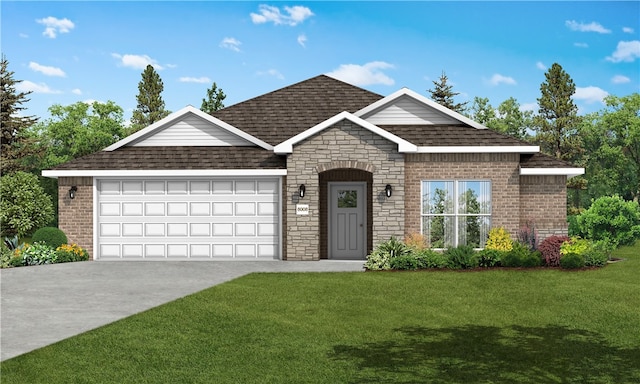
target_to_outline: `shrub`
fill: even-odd
[[[0,244],[0,268],[6,268],[10,266],[10,261],[13,256],[13,251],[8,247],[6,243],[2,242],[2,244]]]
[[[608,247],[605,243],[601,242],[596,242],[591,244],[591,247],[582,255],[583,257],[585,266],[592,267],[600,267],[605,266],[609,258],[609,251]]]
[[[569,215],[568,217],[567,215],[568,227],[568,232],[569,236],[579,236],[581,233],[580,227],[577,220],[577,215]]]
[[[563,242],[571,240],[566,236],[551,236],[542,241],[539,247],[543,259],[546,266],[559,266],[561,256],[560,252],[560,248]]]
[[[68,239],[62,230],[54,227],[44,227],[39,229],[33,234],[32,239],[33,242],[40,242],[44,243],[53,248],[56,248],[62,245],[67,243]]]
[[[582,256],[576,253],[567,253],[561,257],[560,262],[560,266],[564,269],[576,269],[581,268],[585,266],[584,260]]]
[[[390,265],[391,269],[398,270],[414,270],[418,269],[419,264],[414,254],[409,254],[393,257],[390,261]]]
[[[447,262],[447,267],[451,269],[467,269],[474,268],[478,266],[478,260],[475,253],[473,247],[465,245],[461,245],[454,248],[449,248],[444,252]]]
[[[537,267],[541,265],[542,261],[541,257],[541,253],[538,251],[532,251],[534,252],[529,251],[526,255],[523,255],[521,263],[523,267],[528,268]]]
[[[447,259],[443,253],[434,251],[429,249],[424,249],[423,251],[417,252],[415,256],[418,263],[418,269],[437,268],[445,268],[447,265]]]
[[[616,247],[620,245],[629,245],[633,244],[636,238],[640,237],[640,207],[637,202],[625,201],[620,197],[616,195],[611,197],[604,196],[599,198],[594,201],[589,209],[581,213],[577,218],[581,236],[596,241],[605,240],[609,241]]]
[[[530,251],[534,251],[537,250],[538,244],[538,235],[537,230],[534,222],[527,221],[524,226],[521,227],[518,232],[518,242],[519,242],[527,246]]]
[[[53,202],[40,185],[37,176],[33,174],[19,171],[11,174],[3,175],[0,179],[0,233],[3,237],[7,236],[11,237],[16,235],[21,238],[35,229],[46,225],[52,221],[54,217]]]
[[[428,248],[427,242],[425,236],[419,233],[412,233],[404,237],[406,238],[404,242],[406,246],[415,251],[421,251]]]
[[[532,266],[539,265],[539,261],[536,260],[535,264],[531,266],[531,256],[532,254],[529,250],[527,246],[522,244],[518,242],[513,242],[513,249],[505,253],[501,261],[502,266],[509,267],[528,267]]]
[[[489,232],[487,241],[484,249],[490,249],[502,251],[508,251],[512,249],[512,241],[509,233],[502,227],[493,227]]]
[[[22,258],[22,265],[36,265],[56,263],[57,261],[57,255],[55,250],[49,246],[43,243],[35,243],[31,244],[24,244],[23,247],[16,249],[16,255]]]
[[[582,256],[591,246],[591,241],[577,237],[571,237],[569,241],[563,242],[560,247],[560,254],[565,255],[571,253],[575,253]]]
[[[365,268],[372,270],[385,270],[391,268],[390,262],[392,258],[408,255],[410,253],[410,249],[405,244],[393,237],[391,239],[378,245],[367,258],[365,264]]]
[[[85,261],[89,259],[88,252],[76,244],[68,245],[70,244],[63,244],[56,249],[57,258],[57,262],[62,263],[66,262]]]
[[[492,267],[500,265],[501,260],[506,251],[501,251],[493,249],[486,249],[486,248],[481,251],[477,253],[478,265],[485,268]]]

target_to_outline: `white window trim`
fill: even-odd
[[[459,234],[458,217],[465,217],[475,216],[484,217],[488,217],[491,223],[493,212],[493,198],[492,181],[489,179],[470,179],[465,178],[461,179],[429,179],[420,181],[420,232],[424,237],[424,217],[454,217],[454,242],[453,247],[459,246],[458,242],[459,240]],[[459,204],[458,199],[458,184],[461,182],[488,182],[490,186],[490,214],[463,214],[457,213]],[[424,192],[424,182],[454,182],[454,214],[423,214]],[[444,250],[448,248],[432,248],[435,250]],[[481,250],[484,248],[473,248],[477,250]]]

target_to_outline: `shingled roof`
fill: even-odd
[[[353,113],[383,98],[383,96],[349,84],[324,75],[320,75],[309,79],[228,107],[213,113],[214,116],[274,146],[344,111]]]
[[[478,129],[466,126],[448,125],[379,125],[379,127],[388,131],[418,146],[532,146],[532,144],[514,138],[489,129]]]
[[[532,154],[525,154],[521,155],[520,160],[520,164],[522,168],[575,168],[575,165],[566,161],[557,159],[551,156],[541,153]]]
[[[183,147],[177,146],[175,147],[124,147],[114,151],[100,151],[57,166],[52,170],[180,170],[187,169],[191,170],[198,169],[286,169],[286,158],[275,154],[258,147]]]

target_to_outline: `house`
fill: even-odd
[[[190,105],[102,150],[42,172],[44,176],[59,178],[59,226],[70,239],[88,250],[95,260],[281,259],[285,260],[364,259],[376,243],[413,233],[423,233],[434,248],[468,244],[481,248],[491,227],[502,226],[515,236],[520,226],[532,219],[542,236],[567,233],[566,210],[566,180],[585,171],[540,153],[538,147],[495,132],[406,88],[385,97],[322,75],[237,104],[208,115]]]

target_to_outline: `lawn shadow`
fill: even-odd
[[[625,349],[613,346],[598,333],[555,326],[539,327],[510,326],[504,328],[468,325],[462,327],[444,328],[406,327],[395,330],[395,339],[360,345],[336,345],[330,353],[330,358],[355,364],[359,371],[352,383],[569,383],[640,383],[640,348]]]

